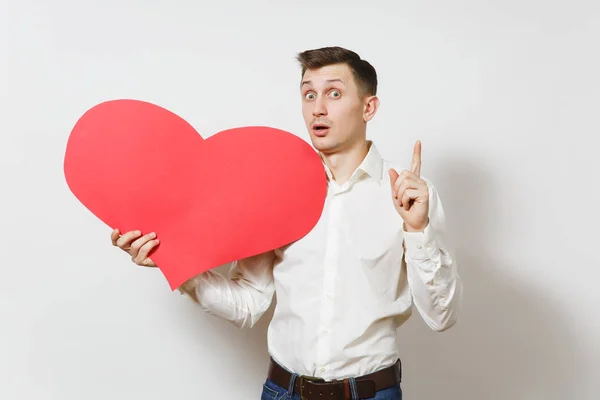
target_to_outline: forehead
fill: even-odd
[[[332,81],[344,84],[348,86],[354,85],[353,75],[349,67],[345,63],[325,66],[317,69],[308,69],[305,73],[302,80],[302,85],[307,84],[314,87],[327,85]]]

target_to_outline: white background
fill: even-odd
[[[348,46],[373,63],[379,72],[381,109],[367,131],[385,157],[408,162],[415,139],[423,140],[423,173],[437,185],[444,202],[466,289],[461,321],[447,333],[430,332],[417,314],[399,330],[406,399],[545,399],[598,400],[600,389],[600,290],[598,152],[600,89],[600,7],[596,1],[473,0],[449,1],[345,1],[241,2],[162,1],[2,0],[0,4],[0,274],[0,398],[8,400],[201,399],[258,399],[267,368],[266,332],[270,311],[256,328],[244,332],[204,312],[169,289],[160,271],[137,268],[124,253],[109,244],[110,229],[88,212],[67,189],[62,168],[66,140],[76,120],[90,107],[109,98],[137,98],[164,106],[187,119],[204,137],[234,126],[269,125],[288,130],[308,140],[300,113],[299,68],[294,59],[298,51],[328,45]]]

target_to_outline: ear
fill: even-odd
[[[379,107],[380,102],[377,96],[369,96],[364,99],[364,103],[363,118],[364,122],[368,122],[369,121],[373,118]]]

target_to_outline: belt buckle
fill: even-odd
[[[298,376],[300,389],[300,396],[301,400],[307,400],[307,397],[305,397],[304,390],[304,382],[323,383],[325,382],[325,380],[321,378],[303,375],[299,375],[301,376]]]

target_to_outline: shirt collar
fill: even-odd
[[[382,176],[383,160],[373,141],[367,141],[369,148],[367,155],[353,173],[350,179],[350,183],[360,178],[361,173],[366,174],[377,181],[380,181]],[[323,164],[328,180],[332,180],[333,176],[331,171],[323,161]]]

